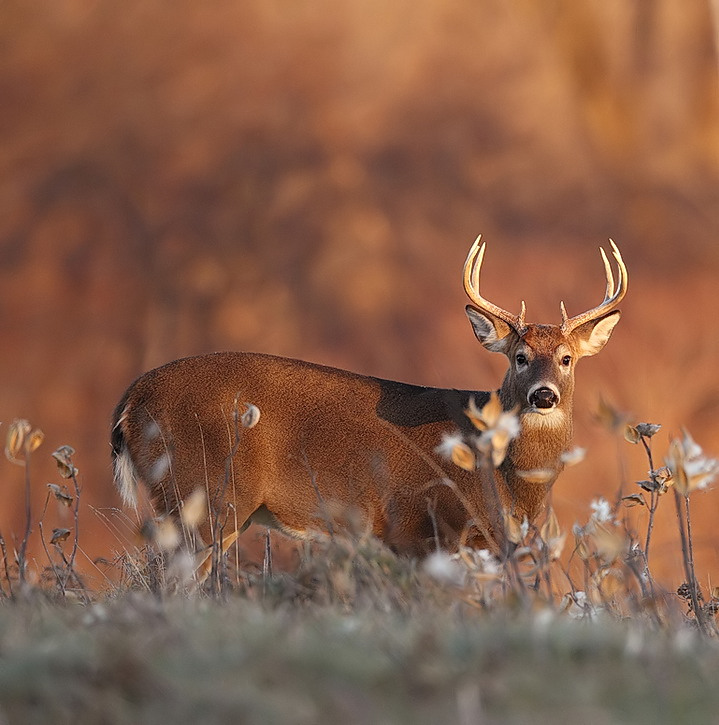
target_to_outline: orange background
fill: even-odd
[[[586,462],[561,476],[553,494],[563,528],[586,519],[593,496],[613,497],[620,483],[647,477],[643,453],[604,431],[593,419],[600,393],[635,419],[664,423],[655,451],[661,461],[669,433],[686,425],[708,452],[719,455],[719,302],[719,89],[715,27],[708,3],[565,0],[539,4],[517,0],[431,0],[290,2],[285,0],[97,2],[58,0],[42,5],[6,1],[0,5],[0,248],[3,344],[0,353],[0,433],[16,417],[27,417],[48,436],[31,465],[36,512],[43,507],[46,481],[59,481],[49,453],[63,442],[74,445],[83,488],[81,543],[84,557],[108,557],[132,540],[110,480],[108,429],[111,411],[128,383],[144,370],[176,357],[219,349],[247,349],[299,357],[379,376],[438,386],[486,389],[498,386],[507,361],[478,347],[465,318],[460,275],[466,251],[479,231],[489,243],[483,291],[498,304],[515,311],[524,297],[530,321],[558,322],[560,298],[572,315],[599,302],[604,289],[598,246],[611,236],[620,244],[631,274],[622,320],[606,350],[578,368],[575,441],[589,449]],[[693,497],[699,579],[717,578],[716,490]],[[655,572],[678,581],[679,546],[671,500],[665,500],[652,553]],[[0,529],[8,541],[22,530],[22,470],[3,459]],[[52,505],[45,528],[69,523]]]

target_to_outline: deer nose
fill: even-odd
[[[529,396],[529,404],[537,408],[544,409],[552,408],[557,405],[559,401],[559,397],[556,391],[549,387],[543,386],[532,391]]]

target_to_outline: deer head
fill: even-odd
[[[535,422],[544,425],[560,425],[570,417],[573,396],[575,364],[580,358],[596,354],[604,347],[620,317],[620,312],[614,309],[624,296],[628,280],[627,271],[618,248],[611,239],[612,254],[618,266],[618,283],[616,287],[611,267],[604,249],[600,247],[606,275],[606,290],[604,300],[596,307],[569,319],[563,301],[561,305],[562,325],[527,324],[525,320],[526,307],[523,301],[519,315],[515,315],[486,300],[480,293],[480,275],[485,249],[480,235],[471,248],[464,267],[464,288],[473,303],[465,308],[477,338],[487,350],[503,353],[509,360],[510,365],[500,390],[500,395],[505,409],[518,408],[524,424]]]

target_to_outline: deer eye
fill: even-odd
[[[572,363],[572,359],[570,355],[566,355],[562,358],[561,362],[563,366],[568,366]]]
[[[526,355],[522,353],[518,353],[516,356],[516,361],[517,365],[522,366],[526,365],[528,361]]]

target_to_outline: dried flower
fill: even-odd
[[[153,544],[157,546],[162,551],[167,552],[171,552],[178,548],[181,542],[181,536],[177,526],[172,518],[164,518],[158,519],[151,523],[144,531]]]
[[[68,493],[64,486],[60,486],[56,484],[52,483],[48,483],[47,486],[50,491],[61,504],[69,508],[72,505],[74,498]]]
[[[450,460],[456,465],[465,470],[470,471],[474,471],[476,467],[476,460],[475,455],[471,448],[465,442],[460,433],[444,433],[440,444],[436,447],[435,451],[442,456]]]
[[[614,520],[614,515],[610,505],[605,499],[601,497],[592,501],[590,505],[593,512],[586,526],[582,528],[575,524],[573,529],[577,555],[584,560],[595,557],[605,564],[611,564],[615,559],[626,551],[628,547],[628,540]]]
[[[259,408],[255,405],[250,403],[245,403],[246,408],[240,419],[243,427],[249,429],[254,427],[259,422],[261,413]]]
[[[668,488],[673,484],[673,477],[669,467],[662,467],[662,468],[650,471],[650,479],[636,482],[643,490],[661,495],[667,492]]]
[[[661,428],[661,424],[643,423],[639,423],[634,426],[627,424],[624,430],[624,436],[627,441],[634,444],[638,444],[643,438],[652,438]]]
[[[561,462],[568,467],[575,465],[583,461],[586,455],[586,449],[578,446],[576,446],[563,452],[560,457]]]
[[[636,425],[636,429],[640,436],[644,437],[649,438],[653,437],[656,433],[658,433],[662,426],[659,424],[648,423],[640,423]]]
[[[642,493],[636,493],[625,496],[621,499],[627,507],[632,507],[637,505],[646,506],[646,501]],[[638,482],[640,486],[643,483],[649,483],[647,482]]]
[[[476,428],[481,432],[477,442],[477,448],[483,453],[490,456],[494,466],[499,467],[505,458],[510,442],[519,435],[521,428],[516,410],[508,411],[503,410],[499,396],[496,392],[492,392],[488,401],[481,409],[477,408],[474,398],[471,398],[465,413]]]
[[[566,539],[566,533],[562,533],[554,510],[550,508],[547,515],[547,518],[541,529],[540,534],[549,556],[549,560],[552,561],[559,558],[563,549]]]
[[[182,503],[181,511],[180,513],[182,522],[184,526],[190,529],[195,529],[203,522],[207,515],[207,497],[205,491],[202,487],[197,487]]]
[[[7,434],[5,452],[6,456],[10,461],[19,465],[25,465],[25,459],[38,448],[44,440],[44,433],[39,429],[33,429],[30,423],[25,419],[16,419],[10,426]]]
[[[52,453],[53,458],[55,458],[60,474],[63,478],[71,478],[77,475],[78,470],[73,464],[71,459],[75,452],[75,450],[69,445],[62,445]]]
[[[613,518],[611,507],[608,501],[602,497],[591,500],[590,507],[592,510],[592,519],[597,522],[602,523],[607,522],[611,522]]]
[[[9,427],[6,442],[5,452],[8,459],[12,462],[23,464],[18,459],[19,454],[23,451],[26,438],[31,430],[31,424],[25,419],[16,419]]]
[[[526,517],[520,522],[517,517],[505,510],[503,513],[505,534],[508,540],[514,544],[518,544],[522,542],[528,533],[529,527],[529,523]]]
[[[27,455],[37,450],[44,440],[45,437],[43,432],[39,429],[35,429],[30,433],[25,442],[25,451],[26,455]]]
[[[462,586],[465,580],[466,572],[465,568],[460,564],[456,557],[444,551],[438,550],[429,555],[423,562],[423,569],[432,578],[441,583],[456,586]]]
[[[52,530],[52,535],[50,540],[50,544],[59,544],[64,542],[68,538],[70,533],[70,529],[64,528],[56,528]]]
[[[631,425],[627,424],[624,429],[624,437],[627,442],[634,444],[638,444],[641,440],[641,435],[637,429],[637,428]]]
[[[719,461],[705,456],[700,446],[695,442],[687,431],[683,431],[682,438],[674,438],[670,443],[668,454],[665,460],[667,467],[671,473],[676,487],[680,494],[687,496],[693,491],[706,489],[719,474]]]

